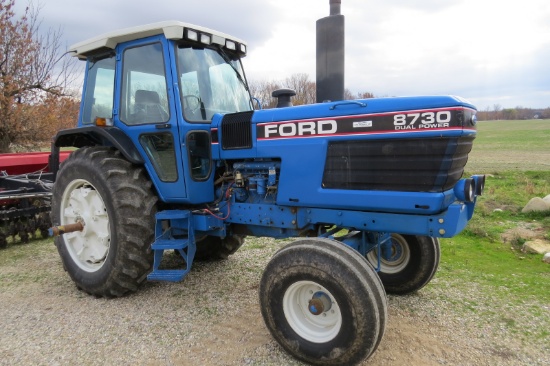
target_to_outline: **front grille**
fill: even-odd
[[[252,140],[251,119],[254,111],[249,111],[247,112],[243,112],[230,114],[226,114],[223,118],[221,124],[221,129],[222,149],[227,150],[252,148]]]
[[[461,177],[468,158],[468,154],[471,150],[474,136],[455,138],[390,139],[386,140],[338,141],[329,143],[322,184],[323,188],[334,189],[408,191],[431,192],[441,192],[452,188]]]

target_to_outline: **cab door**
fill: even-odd
[[[215,167],[212,157],[211,146],[211,121],[212,115],[207,113],[205,106],[206,95],[211,95],[211,83],[200,75],[208,74],[209,66],[207,61],[203,58],[195,58],[191,60],[181,57],[184,53],[194,49],[189,46],[181,48],[175,41],[169,49],[172,75],[172,83],[174,87],[174,102],[179,120],[179,128],[183,173],[188,194],[187,203],[194,204],[213,202],[215,194],[214,189]],[[194,52],[201,52],[196,48]]]
[[[115,94],[115,107],[113,115],[115,125],[123,130],[131,138],[146,161],[145,166],[156,188],[161,199],[166,202],[188,202],[188,195],[183,168],[181,140],[174,98],[177,94],[171,81],[170,62],[168,43],[164,37],[156,36],[137,41],[124,43],[117,46],[117,80]]]

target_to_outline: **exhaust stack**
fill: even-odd
[[[330,8],[330,16],[317,20],[316,25],[316,101],[319,103],[326,101],[335,101],[344,99],[344,91],[345,31],[345,25],[344,16],[340,14],[341,0],[329,0]]]

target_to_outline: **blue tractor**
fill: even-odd
[[[383,336],[387,314],[386,293],[406,294],[424,287],[436,273],[440,256],[439,238],[457,235],[473,215],[476,199],[483,191],[484,176],[461,178],[476,134],[476,108],[467,101],[453,96],[411,97],[327,101],[310,105],[290,106],[291,89],[275,91],[280,107],[267,110],[254,110],[241,60],[247,52],[246,42],[214,30],[171,20],[109,33],[72,46],[72,53],[87,64],[78,127],[58,132],[53,141],[50,165],[55,173],[51,217],[59,236],[54,240],[65,268],[79,289],[98,297],[118,297],[137,290],[143,281],[180,281],[188,273],[195,259],[224,259],[236,251],[248,236],[297,239],[277,252],[266,267],[259,288],[260,307],[268,329],[283,348],[299,359],[319,365],[340,365],[358,362],[373,353]],[[181,256],[180,267],[164,267],[163,253]],[[60,147],[77,148],[60,166],[58,159]]]

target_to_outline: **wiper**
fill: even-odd
[[[231,59],[227,53],[225,52],[221,46],[218,46],[218,50],[223,59],[234,71],[237,76],[238,79],[242,84],[247,92],[250,94],[250,91],[247,85],[242,76],[237,69],[233,64]]]

